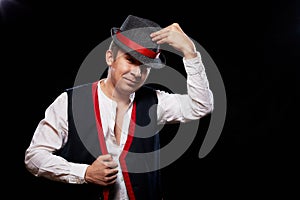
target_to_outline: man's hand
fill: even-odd
[[[108,154],[104,155],[102,155],[97,158],[86,170],[85,179],[88,183],[92,183],[97,184],[103,186],[111,185],[111,184],[115,183],[117,176],[118,171],[117,167],[117,163],[113,160],[112,156]]]
[[[151,34],[150,35],[153,41],[159,44],[167,43],[168,44],[177,50],[183,53],[183,56],[187,59],[193,58],[197,56],[195,46],[192,40],[185,34],[177,22],[172,24],[158,31]]]

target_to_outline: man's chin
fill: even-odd
[[[139,89],[142,85],[143,84],[139,84],[128,82],[124,83],[123,81],[123,85],[120,87],[119,88],[120,92],[121,90],[123,94],[127,94],[129,95],[133,93]]]
[[[125,85],[127,86],[123,86],[123,87],[119,89],[121,90],[123,94],[128,95],[130,95],[136,91],[139,87],[138,88],[135,84],[135,86],[131,85]]]

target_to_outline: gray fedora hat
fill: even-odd
[[[150,36],[151,33],[162,29],[158,24],[154,22],[147,19],[131,15],[129,15],[123,23],[120,28],[113,27],[111,30],[111,35],[113,40],[119,47],[142,63],[151,67],[156,68],[161,68],[164,66],[165,62],[164,56],[162,56],[160,46],[154,42],[152,40]]]

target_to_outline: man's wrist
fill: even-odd
[[[187,60],[192,59],[196,57],[197,57],[197,52],[196,51],[194,52],[189,52],[184,54],[184,58]]]

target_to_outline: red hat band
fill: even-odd
[[[159,52],[155,52],[147,48],[142,46],[125,36],[118,30],[116,34],[116,36],[120,42],[121,42],[131,49],[136,51],[143,55],[153,59],[158,58],[160,54],[160,50]]]

